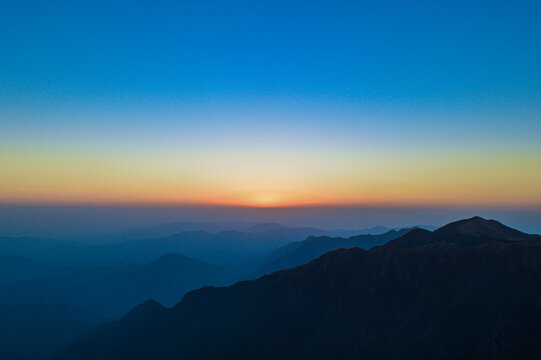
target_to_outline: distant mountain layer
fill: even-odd
[[[24,257],[22,256],[6,256],[4,257],[0,257],[0,285],[2,285],[18,281],[27,280],[39,277],[43,277],[59,275],[67,272],[71,270],[71,268],[65,266],[61,266],[42,261]]]
[[[312,235],[345,236],[351,236],[357,234],[372,234],[377,235],[388,231],[391,229],[380,226],[376,226],[371,228],[350,230],[342,229],[335,229],[325,230],[312,227],[304,227],[286,226],[275,223],[265,223],[255,224],[244,222],[173,222],[110,233],[91,233],[83,235],[83,239],[88,241],[115,242],[121,241],[164,237],[181,232],[198,231],[202,231],[215,234],[225,231],[231,231],[247,233],[263,233],[272,231],[276,233],[296,229],[304,232],[308,232]]]
[[[217,358],[256,359],[531,359],[541,358],[541,252],[537,238],[513,231],[496,222],[473,218],[441,228],[430,235],[423,231],[412,231],[386,245],[366,251],[358,248],[333,251],[305,265],[289,270],[280,271],[253,281],[244,281],[229,287],[218,288],[206,287],[188,294],[174,308],[166,308],[151,300],[135,308],[122,319],[89,332],[55,355],[51,359],[213,359]]]
[[[30,237],[0,237],[0,256],[21,256],[54,263],[75,266],[109,263],[145,263],[170,253],[178,253],[212,263],[227,264],[240,263],[266,255],[274,250],[291,242],[304,240],[309,236],[350,236],[354,234],[362,234],[373,230],[375,235],[381,228],[374,228],[357,232],[344,230],[324,230],[308,227],[289,227],[277,224],[243,225],[243,231],[231,230],[223,230],[215,232],[198,230],[198,226],[210,230],[218,229],[226,224],[198,223],[172,223],[153,228],[146,228],[136,231],[127,232],[114,236],[115,242],[105,235],[103,239],[99,237],[92,241],[81,242]],[[242,226],[236,223],[230,226]]]
[[[174,305],[186,292],[208,284],[219,285],[227,284],[237,280],[239,276],[234,269],[207,263],[176,254],[172,254],[163,257],[147,265],[128,265],[90,268],[59,276],[13,283],[0,288],[0,303],[25,304],[66,304],[79,311],[87,314],[89,318],[98,321],[112,320],[121,316],[132,307],[147,299],[152,298],[168,305]]]
[[[373,236],[365,235],[348,239],[341,238],[311,237],[304,241],[291,243],[264,257],[239,265],[215,265],[177,254],[168,254],[147,265],[122,264],[71,269],[59,274],[47,271],[33,279],[15,282],[0,288],[0,300],[5,306],[0,306],[0,315],[6,327],[0,329],[0,338],[9,333],[10,343],[0,343],[0,351],[48,352],[66,344],[69,340],[94,325],[119,318],[136,305],[148,299],[154,299],[168,306],[176,304],[186,292],[208,285],[226,285],[264,273],[262,268],[267,266],[265,271],[284,269],[310,261],[327,251],[339,248],[356,246],[367,247],[385,242],[397,236],[392,230],[387,235]],[[130,250],[136,248],[140,251],[156,246],[145,255],[158,254],[183,242],[182,237],[174,236],[166,239],[134,241],[137,244],[121,243],[111,246],[118,250],[118,254],[128,255]],[[276,234],[291,230],[274,224],[265,224],[249,231]],[[71,319],[75,325],[80,324],[85,326],[75,326],[66,334],[50,330],[59,327],[57,319]],[[9,259],[18,264],[15,271],[27,264],[43,264],[43,262],[19,257]],[[19,325],[23,317],[25,325],[33,328],[34,332],[14,332],[10,330]],[[208,243],[199,245],[211,247],[216,238],[212,234],[204,233],[208,238]],[[54,317],[39,317],[40,311],[49,312],[55,308]],[[297,232],[312,232],[312,229],[296,229]],[[39,266],[35,266],[35,276]],[[13,269],[12,265],[5,270]]]
[[[383,243],[406,231],[400,232],[391,231],[383,235],[374,236],[366,235],[349,238],[310,237],[301,242],[295,242],[277,250],[272,255],[247,264],[236,266],[215,265],[177,254],[166,255],[147,265],[129,265],[99,266],[76,270],[58,275],[50,270],[38,278],[25,281],[20,281],[0,287],[0,302],[19,305],[40,304],[52,305],[57,304],[65,304],[82,314],[86,314],[85,319],[99,322],[119,318],[135,305],[151,298],[170,306],[178,302],[185,293],[205,285],[227,285],[239,280],[250,278],[254,270],[258,273],[270,272],[296,266],[310,261],[330,250],[345,247],[368,247]],[[18,268],[26,264],[45,264],[40,261],[17,257],[9,259],[11,263],[16,262]],[[43,267],[34,266],[38,270]]]
[[[260,274],[268,274],[275,271],[295,267],[306,263],[330,251],[342,248],[347,248],[358,247],[364,249],[369,249],[374,246],[380,246],[407,233],[411,229],[403,229],[398,231],[392,230],[380,235],[359,235],[346,238],[322,236],[321,237],[311,236],[300,242],[291,243],[283,247],[276,250],[271,256],[276,258],[260,270]]]
[[[210,264],[176,254],[171,254],[163,257],[147,265],[127,265],[105,266],[83,269],[61,275],[16,282],[0,287],[0,353],[11,353],[10,357],[2,357],[7,360],[14,358],[16,354],[41,353],[49,354],[64,346],[76,337],[93,327],[121,317],[134,306],[148,299],[153,298],[167,305],[175,305],[187,291],[193,290],[205,285],[228,285],[241,278],[236,269]]]

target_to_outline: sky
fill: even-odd
[[[541,209],[541,3],[537,1],[142,1],[5,1],[0,2],[0,205],[68,205],[198,205],[256,207],[316,206],[430,208]]]

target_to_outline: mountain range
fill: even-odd
[[[392,230],[382,235],[361,235],[349,238],[318,236],[310,236],[302,241],[290,243],[267,255],[236,264],[219,265],[199,260],[180,254],[166,254],[144,265],[124,261],[79,267],[75,265],[58,267],[50,263],[18,256],[8,258],[11,262],[9,267],[0,267],[0,277],[19,275],[19,281],[12,280],[0,287],[0,317],[4,320],[0,329],[0,352],[14,354],[20,352],[37,354],[32,358],[37,359],[64,346],[75,337],[92,328],[105,322],[118,319],[136,305],[148,299],[153,299],[167,306],[174,306],[186,292],[208,285],[228,285],[240,280],[256,278],[267,272],[296,266],[312,260],[327,251],[345,247],[359,246],[367,249],[395,238],[408,230],[396,231]],[[117,244],[107,245],[117,249],[119,254],[127,255],[130,249],[138,248],[140,252],[154,244],[157,248],[145,256],[165,252],[169,243],[164,237],[156,240],[134,240],[138,245],[121,242]],[[282,233],[302,235],[308,228],[291,229],[272,224],[265,224],[251,229],[253,233],[272,234],[278,236]],[[14,275],[10,270],[23,268],[30,264],[36,264],[27,268],[28,275],[17,271]],[[209,243],[199,245],[211,247],[216,238],[209,235]],[[172,244],[178,244],[179,238],[175,234],[171,238]],[[10,359],[16,356],[6,356],[2,358]],[[100,248],[86,245],[90,249]],[[40,270],[42,276],[36,276]],[[44,317],[45,312],[51,315]]]
[[[247,359],[355,359],[532,359],[541,357],[541,249],[539,236],[525,234],[496,222],[476,217],[453,223],[434,231],[412,230],[384,245],[365,250],[356,247],[329,252],[307,264],[273,273],[251,281],[242,281],[228,287],[204,287],[189,293],[174,307],[168,309],[152,299],[136,307],[120,320],[106,324],[85,334],[54,355],[50,359],[207,359],[224,358]]]
[[[21,256],[5,256],[0,258],[0,285],[3,285],[19,281],[28,280],[40,277],[46,277],[59,275],[67,272],[71,270],[71,268],[50,263]]]
[[[295,267],[306,263],[322,255],[327,252],[341,248],[347,248],[358,247],[364,249],[369,249],[372,247],[382,245],[403,235],[412,229],[402,229],[398,231],[391,230],[379,235],[374,235],[370,234],[353,236],[348,238],[323,236],[311,236],[304,240],[299,242],[293,242],[283,247],[276,250],[268,257],[272,260],[260,269],[260,274],[269,274],[275,271]]]
[[[71,267],[80,267],[94,265],[126,263],[147,263],[169,253],[178,253],[204,261],[219,264],[236,264],[266,256],[274,250],[291,242],[304,240],[309,236],[350,236],[362,234],[380,234],[389,230],[383,227],[377,227],[355,231],[347,230],[325,230],[309,227],[290,227],[272,223],[260,224],[230,223],[223,224],[207,223],[190,223],[178,222],[128,231],[116,234],[106,234],[92,240],[77,241],[32,237],[0,237],[0,257],[18,256]],[[227,226],[234,227],[234,229],[223,229]]]
[[[470,245],[477,245],[496,240],[502,242],[535,242],[539,241],[539,235],[530,235],[504,225],[494,220],[487,220],[477,216],[472,218],[454,222],[433,231],[428,231],[424,229],[414,229],[409,233],[401,237],[391,241],[391,244],[397,247],[408,248],[436,243],[438,242],[459,243]]]

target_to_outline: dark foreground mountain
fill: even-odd
[[[516,233],[494,237],[493,223],[475,218],[446,228],[446,240],[413,247],[400,247],[390,244],[367,251],[357,248],[331,252],[303,266],[222,288],[206,287],[188,294],[174,308],[165,308],[152,300],[135,308],[118,322],[110,323],[88,333],[54,356],[53,359],[356,359],[541,359],[541,248],[528,237],[524,240],[515,237]],[[425,236],[415,240],[423,244]]]

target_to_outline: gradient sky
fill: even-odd
[[[122,203],[217,204],[259,206],[304,205],[467,206],[541,208],[541,1],[402,1],[380,2],[304,1],[5,1],[0,2],[0,203]]]

